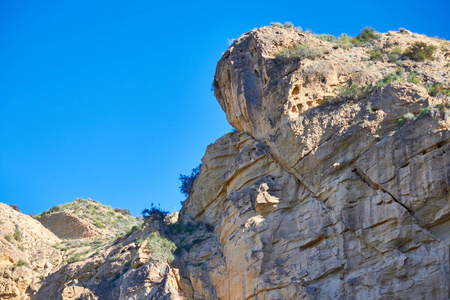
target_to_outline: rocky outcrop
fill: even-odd
[[[39,289],[42,283],[42,279],[57,269],[62,260],[62,256],[58,250],[53,247],[61,241],[56,236],[31,217],[20,213],[6,204],[0,203],[0,299],[27,299]]]
[[[137,231],[119,240],[114,244],[99,253],[95,253],[89,258],[65,265],[48,277],[33,299],[39,300],[56,299],[64,300],[75,299],[124,299],[182,299],[182,291],[180,285],[180,277],[177,269],[170,267],[168,263],[155,260],[147,248],[147,240],[142,240],[157,228],[150,226],[141,231]]]
[[[239,131],[225,135],[207,149],[198,178],[180,214],[185,223],[192,222],[212,224],[215,228],[213,237],[199,242],[194,252],[184,253],[188,271],[186,276],[193,288],[192,299],[207,299],[447,299],[449,291],[450,173],[450,114],[448,97],[430,95],[422,85],[400,81],[374,87],[376,82],[390,72],[416,72],[425,83],[449,86],[448,69],[449,48],[444,42],[418,35],[394,33],[383,34],[373,47],[388,48],[391,43],[406,48],[417,40],[438,46],[435,62],[404,61],[399,71],[397,64],[386,61],[367,62],[367,48],[343,50],[298,30],[266,27],[248,33],[237,40],[219,61],[214,82],[215,94],[230,123]],[[306,44],[326,50],[318,60],[305,59],[281,64],[275,57],[274,52],[299,43]],[[374,88],[356,100],[344,99],[328,105],[325,98],[335,96],[339,87],[353,84],[372,84]]]
[[[37,220],[43,225],[57,236],[62,239],[71,239],[92,238],[101,236],[102,232],[97,228],[73,214],[69,212],[63,212],[56,212],[49,214],[44,215]]]

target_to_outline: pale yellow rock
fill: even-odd
[[[430,96],[424,87],[408,82],[395,82],[376,89],[357,101],[345,101],[337,105],[323,105],[324,97],[336,95],[338,86],[373,84],[399,66],[386,61],[369,64],[363,57],[367,57],[366,48],[334,49],[330,43],[321,41],[309,34],[292,29],[264,27],[241,36],[219,61],[214,82],[215,94],[229,121],[239,132],[226,135],[207,148],[198,179],[180,214],[181,221],[213,224],[214,236],[204,241],[204,232],[195,233],[199,242],[182,258],[189,263],[186,278],[193,286],[193,299],[447,299],[449,288],[450,177],[450,163],[449,98]],[[448,45],[444,41],[419,35],[388,32],[375,42],[381,46],[394,43],[404,50],[417,40],[438,47],[434,63],[403,61],[406,70],[415,70],[423,76],[448,88],[450,82],[446,66],[449,62]],[[323,56],[315,60],[306,59],[281,65],[275,60],[274,52],[298,42],[327,50]],[[398,121],[407,114],[414,115],[400,127]],[[429,115],[423,115],[423,108],[430,108]]]

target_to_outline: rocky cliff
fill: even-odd
[[[223,55],[217,66],[214,82],[215,96],[226,113],[228,121],[238,130],[221,138],[207,149],[198,179],[181,212],[182,220],[211,223],[215,228],[214,235],[186,256],[185,261],[196,263],[187,266],[187,273],[194,288],[192,298],[203,299],[447,299],[449,292],[450,190],[450,134],[449,87],[449,42],[410,33],[405,30],[378,35],[364,45],[350,49],[292,28],[265,27],[243,35]],[[434,49],[434,57],[415,60],[412,54],[417,46]],[[300,48],[300,44],[307,52],[288,53]],[[399,53],[395,62],[390,58]]]
[[[108,208],[102,216],[86,213],[78,207],[60,209],[43,214],[42,224],[65,240],[60,240],[34,220],[5,207],[13,222],[26,217],[43,231],[56,261],[48,265],[29,262],[38,274],[18,275],[19,265],[18,248],[29,246],[4,241],[0,257],[6,257],[0,294],[5,299],[69,299],[449,299],[450,192],[450,77],[450,42],[418,35],[405,30],[379,34],[367,28],[354,40],[344,35],[338,40],[326,35],[316,35],[293,28],[274,26],[250,31],[242,36],[224,53],[217,66],[214,82],[215,96],[236,132],[226,134],[207,148],[199,174],[179,214],[162,218],[157,214],[143,225],[138,222],[126,232],[108,231]],[[79,225],[77,234],[58,225],[70,220]],[[3,220],[0,226],[10,236],[16,228]],[[100,234],[107,231],[115,238],[101,241]],[[176,245],[175,258],[171,258],[172,243]],[[26,276],[36,279],[21,283]]]

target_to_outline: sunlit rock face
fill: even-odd
[[[412,69],[433,82],[449,85],[448,72],[442,72],[449,60],[449,49],[441,41],[409,33],[403,34],[391,32],[383,34],[373,47],[395,44],[405,49],[417,40],[438,46],[434,62],[405,61],[400,72],[396,64],[386,61],[367,61],[367,47],[344,50],[295,29],[265,27],[243,35],[223,55],[217,66],[214,84],[216,97],[237,132],[225,135],[207,148],[199,176],[180,214],[184,222],[210,223],[214,229],[212,236],[201,240],[183,257],[187,266],[184,272],[185,284],[194,288],[187,296],[197,299],[447,299],[449,292],[450,193],[450,115],[448,97],[429,94],[422,85],[400,80],[374,88],[356,100],[344,100],[329,104],[325,100],[338,94],[339,86],[375,84],[389,73],[397,72],[406,78]],[[281,63],[274,55],[279,50],[299,43],[322,49],[322,54],[314,59],[301,59]]]

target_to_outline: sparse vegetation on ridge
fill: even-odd
[[[132,216],[129,211],[125,209],[113,208],[109,206],[101,204],[95,200],[78,198],[72,202],[52,207],[52,208],[36,216],[37,219],[43,216],[56,212],[64,211],[69,212],[100,229],[108,229],[108,232],[105,232],[106,235],[122,235],[129,231],[133,226],[138,225],[141,221]]]
[[[274,54],[278,61],[282,63],[290,63],[298,61],[302,59],[314,59],[322,55],[323,51],[315,47],[304,44],[298,44],[298,45],[282,49]]]

